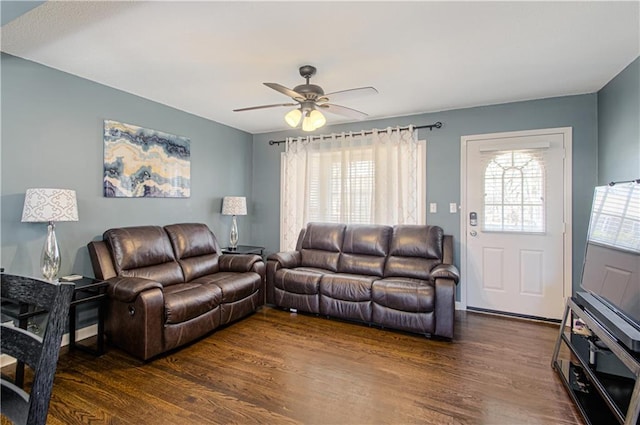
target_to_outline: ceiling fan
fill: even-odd
[[[324,125],[326,120],[321,110],[327,111],[336,114],[358,119],[362,119],[368,116],[366,113],[347,107],[329,103],[330,100],[345,99],[362,95],[375,94],[379,92],[373,87],[363,87],[344,90],[325,94],[324,90],[320,86],[309,83],[310,78],[317,73],[316,67],[309,65],[305,65],[299,68],[300,75],[306,79],[306,83],[297,86],[291,89],[277,83],[262,83],[268,87],[290,97],[295,102],[264,105],[235,109],[234,112],[238,112],[268,108],[297,106],[285,115],[285,121],[292,127],[297,127],[302,120],[302,131],[312,131]]]

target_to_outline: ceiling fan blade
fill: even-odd
[[[329,98],[332,101],[338,100],[340,101],[357,97],[376,94],[378,93],[377,89],[370,87],[363,87],[344,90],[325,94],[323,97]]]
[[[362,119],[368,116],[368,114],[354,109],[342,106],[333,104],[326,103],[324,104],[318,105],[321,109],[326,110],[329,112],[349,117],[358,119]]]
[[[299,105],[296,103],[284,103],[280,104],[273,104],[256,106],[237,109],[232,110],[235,112],[249,111],[250,110],[263,109],[275,107],[280,107],[295,106]]]
[[[294,99],[294,100],[303,101],[306,99],[305,96],[293,90],[281,85],[277,83],[263,83],[264,85],[290,97]]]

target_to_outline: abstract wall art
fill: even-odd
[[[190,198],[190,140],[187,138],[110,120],[104,120],[104,174],[103,181],[104,197],[151,197]]]

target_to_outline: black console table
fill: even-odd
[[[265,248],[260,246],[239,245],[235,248],[227,247],[221,249],[223,254],[256,254],[262,256]]]
[[[609,424],[640,425],[640,360],[637,354],[632,352],[613,338],[607,329],[584,308],[578,304],[574,298],[569,298],[567,302],[561,324],[560,333],[555,346],[551,365],[559,375],[569,394],[577,406],[585,420],[589,425]],[[577,347],[581,344],[592,348],[592,343],[599,350],[608,350],[619,359],[636,379],[602,373],[596,370],[590,351],[587,355]],[[569,316],[573,325],[575,319],[579,319],[586,325],[586,329],[576,329],[572,326],[567,330],[565,325]],[[559,359],[560,349],[564,343],[571,352],[571,359]]]

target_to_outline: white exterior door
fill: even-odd
[[[463,293],[463,304],[471,308],[543,318],[561,319],[565,297],[570,295],[571,287],[570,234],[570,158],[571,136],[571,128],[566,128],[462,137],[462,196],[461,237]]]

